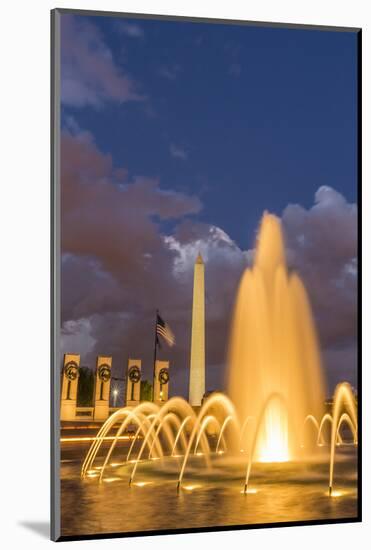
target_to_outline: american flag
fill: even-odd
[[[161,336],[166,342],[171,348],[175,343],[175,337],[172,331],[169,326],[161,317],[157,312],[156,332],[157,336]]]

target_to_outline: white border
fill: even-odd
[[[1,132],[2,136],[1,221],[1,314],[2,370],[4,375],[0,391],[2,437],[1,462],[2,481],[1,486],[2,520],[1,541],[5,548],[39,548],[52,543],[23,524],[38,522],[45,525],[49,518],[49,230],[50,150],[49,146],[50,10],[55,7],[135,12],[280,22],[363,27],[363,169],[363,208],[364,212],[363,243],[370,242],[370,216],[366,215],[370,199],[368,152],[371,144],[367,141],[370,117],[367,99],[370,95],[370,18],[367,1],[312,1],[269,0],[215,2],[188,0],[157,1],[84,0],[54,3],[48,0],[33,2],[19,0],[2,6],[1,57]],[[69,547],[119,545],[129,548],[186,548],[191,544],[206,544],[220,547],[232,544],[263,548],[299,548],[303,550],[336,545],[337,550],[353,547],[365,548],[371,535],[368,519],[370,515],[370,499],[367,488],[371,488],[367,467],[370,457],[369,402],[366,389],[371,387],[368,366],[371,362],[366,327],[370,327],[370,296],[366,283],[364,291],[364,369],[363,373],[364,403],[364,429],[363,440],[364,466],[364,523],[332,526],[317,526],[187,535],[68,543]],[[371,280],[370,262],[364,245],[363,281]]]

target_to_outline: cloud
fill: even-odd
[[[169,149],[172,157],[183,160],[187,160],[188,158],[188,153],[184,148],[171,144]]]
[[[347,202],[343,196],[331,187],[324,186],[319,188],[315,195],[315,203],[309,210],[297,205],[289,205],[283,212],[282,219],[286,241],[288,260],[291,268],[299,272],[306,286],[314,313],[329,381],[332,388],[340,376],[354,384],[356,365],[355,353],[357,338],[357,206]]]
[[[229,74],[235,77],[239,77],[241,74],[242,69],[240,64],[238,63],[232,63],[229,67],[229,71],[228,69]]]
[[[204,262],[208,264],[226,262],[224,268],[228,269],[231,264],[245,262],[245,255],[231,238],[219,227],[212,225],[186,220],[177,226],[174,235],[165,236],[164,240],[170,249],[177,251],[177,256],[174,260],[173,270],[179,276],[183,273],[193,270],[194,261],[199,252],[202,255]]]
[[[180,65],[176,64],[173,65],[160,67],[158,74],[168,80],[172,81],[176,79],[181,71],[181,69]]]
[[[126,181],[126,173],[124,169],[116,169],[113,165],[111,156],[98,150],[91,136],[87,133],[74,135],[65,130],[62,134],[62,194],[62,248],[70,270],[73,257],[84,263],[84,271],[94,270],[97,274],[94,284],[106,289],[103,294],[106,303],[110,303],[106,294],[108,290],[114,284],[118,284],[122,291],[117,303],[134,302],[138,305],[137,293],[143,306],[154,290],[167,287],[166,273],[150,270],[151,262],[158,261],[161,268],[170,272],[174,253],[167,248],[160,232],[160,222],[198,213],[202,206],[198,198],[181,193],[161,188],[158,180],[136,176],[130,181]],[[78,308],[81,316],[88,312],[83,307],[85,301],[80,300]],[[91,300],[96,304],[98,300],[96,292]],[[107,279],[108,275],[113,279],[109,286]],[[88,285],[89,277],[83,284]],[[66,274],[70,273],[66,266]]]
[[[64,323],[61,333],[61,346],[62,350],[69,350],[68,353],[74,353],[82,355],[84,357],[93,347],[96,341],[91,335],[91,323],[89,319],[82,318],[77,320],[69,320]]]
[[[240,58],[241,48],[240,44],[233,42],[228,42],[224,44],[224,49],[226,56],[226,60],[228,64],[228,74],[232,76],[237,78],[241,75],[242,67],[239,58]]]
[[[142,27],[140,27],[137,23],[118,20],[119,21],[115,21],[114,29],[120,34],[126,35],[127,36],[131,38],[143,38],[144,34]]]
[[[286,238],[289,260],[292,267],[300,272],[308,287],[312,304],[315,309],[318,322],[322,324],[322,338],[325,345],[336,344],[339,337],[344,338],[347,334],[355,337],[356,325],[357,270],[357,205],[347,203],[343,196],[330,187],[320,187],[315,196],[315,205],[308,211],[298,205],[291,205],[286,208],[282,217]]]
[[[66,106],[79,107],[89,106],[97,108],[108,102],[116,102],[121,103],[129,101],[142,101],[145,97],[139,93],[133,79],[124,73],[121,68],[115,61],[111,50],[107,45],[101,32],[94,24],[78,16],[63,15],[61,21],[61,100]]]

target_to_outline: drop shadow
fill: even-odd
[[[43,538],[47,538],[48,540],[50,537],[50,523],[45,521],[46,522],[38,521],[22,521],[18,522],[18,524],[23,527],[32,531],[37,534]]]

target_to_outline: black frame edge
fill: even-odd
[[[64,542],[86,540],[95,540],[121,538],[131,538],[147,536],[165,536],[172,535],[217,532],[242,531],[246,531],[254,529],[283,528],[300,526],[307,527],[322,525],[326,525],[356,523],[360,523],[361,519],[357,516],[353,518],[340,518],[325,520],[314,520],[291,522],[263,523],[259,524],[253,524],[233,525],[190,528],[171,529],[142,531],[124,532],[103,533],[73,536],[63,535],[56,542]]]

